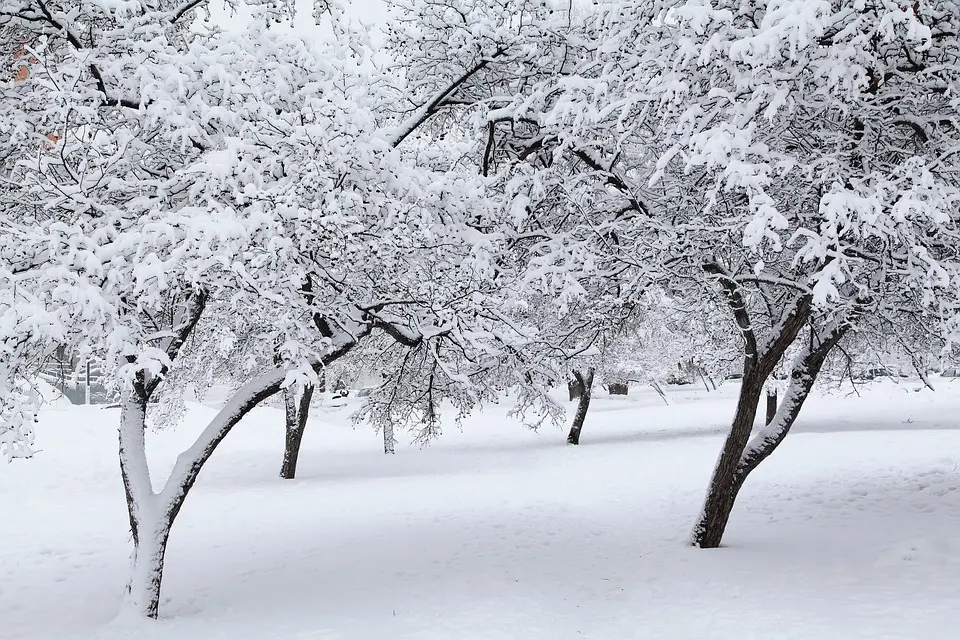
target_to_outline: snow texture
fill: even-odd
[[[722,638],[955,638],[960,554],[960,485],[957,381],[935,379],[936,393],[916,381],[872,383],[857,396],[814,394],[773,464],[765,465],[746,482],[722,548],[705,552],[685,545],[713,461],[732,413],[737,386],[728,382],[710,394],[693,386],[668,388],[670,407],[651,390],[635,389],[624,399],[597,393],[580,447],[564,446],[562,430],[524,430],[495,407],[467,419],[463,433],[452,429],[428,449],[407,446],[400,433],[396,456],[383,456],[379,437],[366,428],[352,429],[348,416],[356,405],[318,408],[307,428],[297,481],[278,480],[283,421],[276,409],[257,408],[235,430],[206,467],[171,534],[159,622],[115,618],[128,566],[127,518],[115,450],[117,410],[79,407],[50,409],[40,415],[46,449],[28,464],[4,465],[0,480],[5,516],[0,527],[0,617],[4,640],[238,639],[521,638]],[[151,467],[163,478],[216,411],[191,404],[182,428],[147,434]]]

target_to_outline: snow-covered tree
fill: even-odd
[[[775,449],[792,425],[827,355],[849,330],[867,322],[865,317],[908,308],[942,326],[956,318],[959,282],[956,162],[950,159],[960,137],[954,93],[960,82],[956,5],[952,2],[840,2],[815,4],[786,2],[718,3],[703,7],[666,3],[661,25],[652,20],[662,59],[671,61],[669,67],[652,57],[644,88],[658,97],[654,112],[663,119],[671,146],[659,157],[655,179],[669,180],[670,172],[706,177],[702,213],[724,223],[729,211],[740,216],[744,260],[703,261],[722,287],[745,340],[744,383],[737,415],[712,479],[704,511],[693,536],[700,547],[718,546],[737,492],[749,472]],[[791,381],[774,421],[751,439],[756,402],[764,381],[802,330],[802,347],[792,364]],[[760,313],[773,319],[766,336],[756,330]]]
[[[192,22],[201,3],[1,0],[0,25],[25,33],[31,68],[26,81],[2,86],[3,214],[0,224],[0,272],[4,391],[28,389],[31,364],[56,347],[81,349],[111,364],[121,394],[120,459],[134,544],[126,604],[143,615],[156,617],[166,545],[172,525],[206,461],[239,420],[254,406],[292,384],[302,390],[316,384],[318,372],[373,334],[383,334],[422,358],[422,372],[433,371],[438,395],[464,388],[464,403],[483,399],[494,369],[514,371],[531,336],[510,321],[516,265],[505,248],[501,227],[510,216],[474,166],[462,171],[419,162],[416,147],[397,147],[425,122],[420,111],[398,118],[391,86],[366,60],[370,50],[362,33],[346,29],[339,39],[311,46],[287,31],[268,28],[273,8],[256,9],[248,27],[229,34]],[[204,335],[228,337],[257,330],[279,362],[265,367],[261,344],[249,354],[260,363],[180,458],[167,479],[156,490],[144,452],[148,407],[170,387],[204,379],[213,359],[235,351],[228,343],[219,355],[193,338]],[[12,402],[2,415],[5,454],[25,455],[31,438],[29,404],[5,394]],[[254,326],[233,332],[237,316]]]
[[[958,13],[953,0],[808,2],[781,0],[689,2],[666,0],[655,2],[605,3],[566,31],[555,53],[564,61],[548,79],[535,76],[511,94],[490,99],[487,119],[516,127],[497,148],[523,148],[514,158],[512,192],[544,232],[529,245],[539,256],[539,282],[551,285],[562,300],[591,294],[582,284],[584,276],[628,277],[624,290],[633,298],[654,283],[682,301],[721,296],[742,337],[743,384],[731,430],[720,456],[693,539],[700,547],[718,546],[740,486],[752,469],[775,449],[791,427],[828,353],[850,332],[877,315],[905,310],[942,335],[956,327],[958,291],[957,145]],[[772,425],[751,441],[758,404],[767,380],[793,344],[800,340],[788,388]]]
[[[309,137],[321,131],[333,136],[351,133],[330,125],[345,101],[336,84],[341,71],[297,40],[263,29],[264,17],[241,34],[227,38],[214,29],[190,30],[197,3],[153,3],[148,6],[108,3],[4,2],[0,7],[2,24],[25,34],[31,68],[24,81],[3,88],[4,149],[3,290],[11,292],[3,307],[5,344],[17,346],[9,361],[20,366],[8,378],[18,385],[30,372],[25,366],[54,346],[83,349],[111,362],[121,393],[120,456],[134,542],[133,563],[126,601],[143,615],[156,616],[164,553],[171,526],[200,469],[229,430],[251,408],[284,385],[290,367],[273,369],[242,387],[178,463],[159,493],[154,490],[144,452],[147,409],[202,316],[222,318],[249,308],[283,310],[303,299],[296,276],[299,254],[291,232],[317,195],[301,198],[289,191],[304,174],[293,176],[287,167],[302,166],[310,179],[339,175],[335,166],[315,162],[327,153]],[[318,362],[335,357],[348,343],[330,341],[314,355]],[[325,221],[328,226],[347,222],[336,212]]]

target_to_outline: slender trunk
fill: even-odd
[[[694,531],[694,544],[703,548],[714,548],[720,545],[731,512],[739,491],[750,472],[769,456],[786,436],[798,416],[803,404],[810,392],[826,358],[845,333],[849,325],[832,323],[827,329],[810,336],[811,344],[795,358],[791,370],[791,381],[782,403],[769,423],[753,439],[749,439],[753,420],[762,390],[763,380],[756,380],[760,376],[751,375],[748,392],[741,391],[741,404],[752,402],[754,409],[750,412],[738,405],[737,415],[712,479],[704,509]],[[744,388],[748,386],[748,376],[744,376]],[[749,413],[749,424],[745,421]]]
[[[567,440],[568,444],[578,445],[581,433],[589,407],[591,399],[594,376],[594,368],[589,368],[584,374],[579,371],[574,371],[574,375],[581,392],[580,392],[577,409],[573,421]]]
[[[766,411],[765,424],[769,425],[773,420],[777,413],[778,399],[778,392],[776,388],[768,388],[766,392]]]
[[[383,427],[382,432],[383,430],[384,454],[395,454],[395,443],[396,443],[393,424],[388,421]]]
[[[295,479],[301,445],[309,413],[310,404],[314,390],[313,386],[302,386],[298,384],[291,384],[283,390],[285,410],[285,444],[283,460],[280,473],[280,477],[284,479]]]
[[[582,385],[575,376],[574,380],[568,381],[568,386],[569,400],[572,401],[578,398],[582,395]]]
[[[121,390],[121,418],[119,430],[119,456],[122,476],[126,495],[128,514],[133,542],[130,571],[124,597],[124,605],[143,617],[157,618],[164,557],[172,519],[157,513],[157,497],[153,490],[145,453],[146,401],[142,381],[138,381],[132,389]]]
[[[655,390],[664,402],[668,407],[670,403],[668,398],[660,384],[655,380],[651,382],[651,385]]]
[[[742,453],[749,439],[766,378],[763,371],[759,371],[756,367],[746,367],[737,406],[729,434],[726,439],[709,485],[704,506],[693,533],[693,543],[702,548],[714,548],[719,546],[733,506],[734,495],[729,488],[733,486],[736,470]]]
[[[707,392],[709,393],[711,390],[709,386],[705,375],[703,369],[698,367],[698,371],[700,375],[702,381],[704,385]],[[715,389],[716,388],[714,384],[714,391]]]
[[[740,287],[719,265],[709,264],[704,267],[707,272],[717,275],[726,296],[728,304],[744,340],[744,354],[743,373],[738,403],[732,423],[709,483],[703,509],[693,531],[692,543],[702,548],[714,548],[720,545],[735,499],[734,485],[742,454],[748,444],[765,382],[810,317],[812,298],[809,294],[798,297],[788,306],[761,348]]]

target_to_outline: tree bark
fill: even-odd
[[[719,546],[732,509],[734,496],[730,489],[733,485],[737,465],[751,433],[766,376],[752,367],[745,367],[745,374],[742,380],[742,385],[730,431],[726,439],[709,485],[707,495],[703,509],[694,530],[693,539],[694,544],[702,548],[714,548]]]
[[[125,589],[124,606],[142,617],[157,618],[165,550],[172,521],[168,514],[157,513],[157,496],[153,491],[145,451],[146,411],[147,403],[143,382],[140,378],[131,389],[122,389],[121,394],[121,421],[119,429],[119,457],[133,542],[130,571]]]
[[[569,400],[572,401],[578,398],[582,395],[582,386],[576,377],[572,380],[568,381],[568,386]]]
[[[578,445],[581,433],[589,407],[591,399],[594,376],[594,368],[589,368],[586,372],[574,371],[573,375],[581,391],[578,402],[577,410],[574,416],[573,422],[567,438],[567,444]]]
[[[778,391],[774,388],[768,388],[766,392],[766,409],[765,424],[769,425],[773,420],[777,412],[778,400]]]
[[[293,383],[283,390],[285,410],[285,444],[283,460],[280,473],[282,479],[295,479],[300,450],[314,390],[314,386],[303,386]]]
[[[825,331],[812,333],[808,347],[795,358],[791,371],[791,381],[782,403],[771,421],[754,439],[749,439],[753,420],[766,376],[762,379],[754,372],[749,381],[744,376],[744,387],[750,387],[741,397],[734,423],[711,482],[703,511],[694,531],[693,543],[702,548],[714,548],[720,545],[736,498],[746,478],[784,439],[798,416],[801,408],[809,394],[827,356],[845,333],[848,325],[831,323]],[[745,405],[741,410],[741,404],[751,402],[754,408],[751,413]],[[731,467],[729,454],[736,452],[735,463]]]
[[[849,329],[849,324],[832,322],[828,326],[812,335],[806,349],[795,358],[791,371],[789,385],[782,402],[772,420],[751,439],[743,453],[736,474],[735,495],[746,478],[759,464],[773,453],[789,432],[799,414],[804,403],[813,387],[827,357]]]
[[[160,594],[166,547],[169,537],[172,521],[167,518],[162,518],[156,522],[139,521],[134,534],[134,547],[132,552],[130,573],[125,593],[123,606],[140,616],[154,619],[158,617]]]
[[[739,285],[719,265],[704,265],[705,272],[717,276],[744,341],[743,375],[739,397],[731,427],[723,446],[708,487],[703,508],[693,531],[692,544],[702,548],[714,548],[720,545],[736,496],[734,489],[738,467],[752,431],[764,385],[777,364],[809,319],[812,299],[809,295],[799,296],[786,308],[780,320],[771,331],[770,339],[760,346]]]
[[[395,445],[396,443],[393,424],[388,421],[382,428],[383,433],[384,449],[384,454],[395,454]]]

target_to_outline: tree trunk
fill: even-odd
[[[383,433],[384,449],[384,454],[395,454],[395,443],[396,443],[393,424],[388,421],[382,428]]]
[[[283,390],[285,410],[285,430],[286,428],[284,455],[280,473],[281,479],[294,479],[296,475],[297,464],[303,436],[309,413],[310,404],[314,390],[313,386],[303,386],[296,384],[291,384]]]
[[[768,388],[766,392],[766,413],[765,424],[769,425],[773,420],[777,412],[778,398],[778,391],[774,388]]]
[[[832,323],[826,329],[811,336],[811,344],[795,358],[791,371],[791,381],[783,401],[770,422],[753,439],[749,439],[764,380],[760,380],[756,370],[744,376],[743,388],[731,432],[726,441],[711,482],[701,516],[694,530],[693,543],[702,548],[716,548],[720,544],[736,498],[746,478],[784,439],[795,421],[830,351],[839,342],[849,325]],[[749,410],[751,402],[754,409]]]
[[[699,374],[707,392],[711,392],[711,385],[713,391],[717,391],[717,385],[712,376],[707,375],[705,370],[701,367],[697,366],[696,370]]]
[[[130,572],[124,598],[124,606],[138,615],[149,618],[157,618],[158,614],[165,553],[172,523],[169,519],[163,519],[155,523],[139,521],[134,533],[134,546],[131,558]]]
[[[121,395],[121,414],[119,434],[119,457],[134,545],[124,601],[125,608],[140,616],[157,618],[166,547],[172,526],[200,472],[215,450],[236,424],[252,409],[281,390],[287,373],[283,367],[277,368],[255,378],[236,391],[189,448],[179,455],[161,492],[154,494],[145,453],[145,421],[148,392],[144,392],[144,385],[138,381],[133,390],[122,390]],[[356,343],[352,341],[331,350],[316,367],[325,366],[350,350]]]
[[[567,440],[568,444],[578,445],[581,433],[590,404],[592,393],[592,388],[594,377],[594,368],[589,368],[584,374],[579,371],[574,371],[575,379],[581,391],[576,412],[573,421]]]
[[[698,367],[697,370],[699,373],[702,381],[705,387],[705,390],[709,393],[711,389],[710,388],[708,384],[707,379],[702,369]]]
[[[825,329],[811,336],[811,344],[795,358],[791,371],[790,382],[782,403],[773,418],[748,444],[738,465],[734,496],[750,472],[751,472],[776,449],[786,436],[797,418],[804,402],[808,397],[827,357],[833,348],[838,344],[849,328],[849,324],[832,322]]]
[[[580,397],[581,397],[583,390],[582,385],[575,376],[574,380],[568,381],[568,386],[569,400],[572,401]]]
[[[136,369],[132,380],[121,385],[118,453],[133,543],[130,571],[125,591],[124,607],[140,617],[157,618],[166,548],[172,526],[206,462],[235,425],[251,410],[282,389],[287,373],[284,367],[276,368],[250,380],[234,393],[188,448],[178,456],[160,493],[154,492],[145,447],[147,405],[152,395],[163,380],[163,376]],[[170,361],[174,360],[202,315],[207,299],[205,290],[191,293],[164,349]],[[347,339],[334,342],[324,356],[310,364],[318,372],[354,348],[359,338],[369,335],[373,325],[368,325],[361,332],[350,334]],[[126,364],[136,365],[136,356],[129,355]]]
[[[655,380],[651,382],[651,385],[662,399],[666,405],[670,405],[669,399],[661,386],[658,381]]]
[[[126,494],[128,514],[134,547],[131,557],[131,565],[125,592],[124,605],[137,614],[149,618],[157,618],[164,557],[172,518],[157,512],[157,496],[153,491],[145,453],[146,409],[147,403],[141,381],[132,388],[121,390],[121,418],[119,430],[119,453],[121,472]]]
[[[744,360],[740,394],[732,423],[709,484],[703,508],[693,531],[692,543],[702,548],[714,548],[720,545],[736,496],[735,488],[737,471],[751,435],[760,399],[767,379],[810,317],[812,297],[808,294],[797,297],[787,306],[769,338],[761,348],[739,284],[717,264],[708,264],[703,266],[707,273],[717,276],[726,296],[728,304],[744,340]]]
[[[702,548],[714,548],[719,546],[733,506],[734,495],[731,490],[740,458],[751,433],[766,376],[754,367],[745,367],[745,373],[733,421],[709,484],[704,506],[693,533],[693,544]]]

